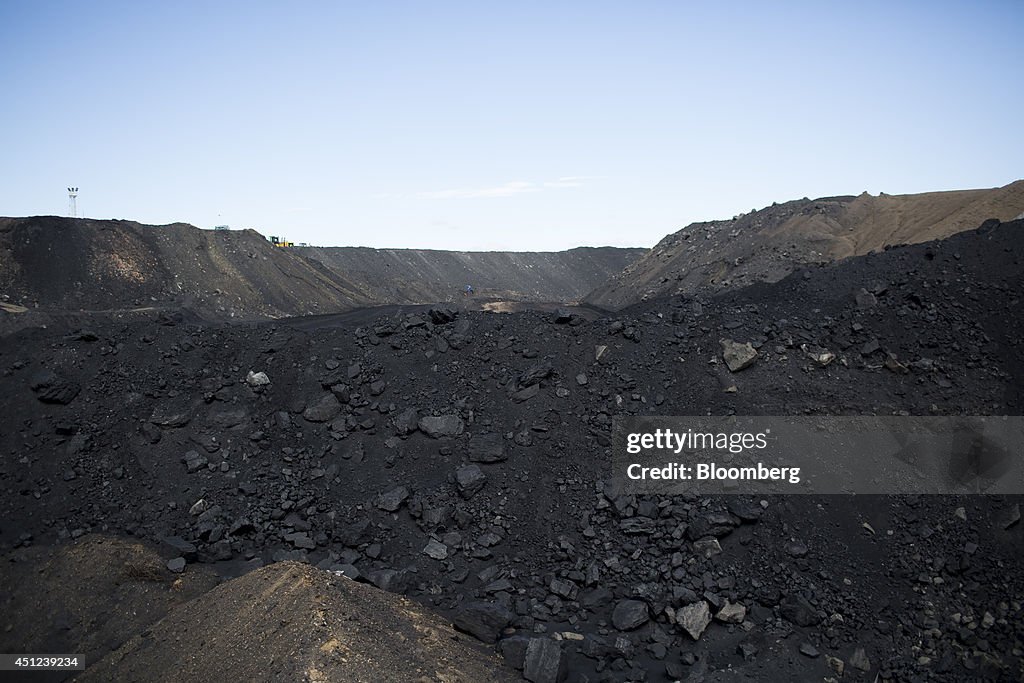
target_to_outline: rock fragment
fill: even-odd
[[[270,385],[271,382],[268,376],[265,372],[253,372],[251,369],[246,376],[246,382],[249,386],[255,388]]]
[[[342,408],[341,404],[337,398],[333,393],[327,393],[319,401],[308,407],[303,412],[303,416],[307,421],[320,423],[332,421],[340,412]]]
[[[555,577],[550,583],[549,587],[552,593],[568,600],[575,600],[578,593],[578,586],[571,581]]]
[[[65,405],[71,402],[78,394],[80,390],[79,386],[49,370],[44,370],[35,374],[30,380],[29,385],[31,390],[36,393],[38,400],[43,403]]]
[[[738,624],[742,623],[746,616],[746,607],[742,604],[726,601],[722,607],[715,615],[715,619],[723,623],[732,624]]]
[[[524,667],[526,653],[529,643],[532,639],[524,636],[514,635],[500,640],[497,645],[498,650],[508,664],[515,669],[522,671]]]
[[[566,668],[561,647],[557,642],[548,638],[532,638],[529,643],[525,653],[523,674],[525,679],[533,683],[559,683],[565,678]]]
[[[863,310],[869,310],[875,307],[878,303],[875,295],[863,288],[862,288],[856,293],[855,298],[858,309]]]
[[[792,540],[786,543],[785,549],[788,555],[795,558],[801,558],[806,556],[808,552],[807,546],[802,541]]]
[[[448,556],[448,547],[442,543],[433,538],[431,538],[423,549],[422,553],[436,560],[445,560]]]
[[[805,344],[800,348],[808,358],[816,365],[823,368],[828,366],[835,358],[835,354],[827,350],[816,347],[809,346]]]
[[[539,383],[553,374],[553,365],[549,362],[541,362],[533,365],[518,376],[515,383],[516,388],[522,389]]]
[[[466,605],[458,610],[453,618],[453,624],[458,630],[468,633],[485,643],[492,644],[496,642],[501,633],[509,624],[512,620],[513,616],[508,610],[496,603],[475,602]]]
[[[398,593],[402,593],[409,588],[409,577],[407,572],[390,569],[381,569],[369,572],[367,576],[368,581],[382,590]]]
[[[151,423],[160,427],[175,428],[179,428],[186,425],[190,422],[191,418],[190,412],[187,407],[176,405],[163,405],[155,409],[150,419]]]
[[[694,640],[698,640],[711,621],[711,616],[707,601],[701,600],[692,604],[686,606],[676,611],[675,619],[677,624]]]
[[[163,544],[177,553],[187,561],[196,561],[198,558],[197,549],[195,545],[179,537],[172,536],[163,538]]]
[[[316,548],[316,544],[305,532],[297,532],[284,535],[283,539],[287,542],[291,544],[296,548],[303,550],[312,550]]]
[[[722,355],[728,369],[732,372],[738,372],[747,368],[754,364],[758,356],[757,352],[749,342],[741,343],[728,339],[722,339],[720,342],[722,349]]]
[[[619,631],[629,631],[637,628],[641,626],[649,620],[649,611],[646,603],[638,600],[623,600],[616,604],[612,614],[612,623]]]
[[[207,457],[194,450],[191,450],[186,453],[182,459],[182,461],[186,466],[187,472],[191,474],[207,467],[209,461],[208,461]]]
[[[848,660],[848,664],[853,667],[862,671],[866,672],[871,669],[871,664],[864,647],[857,647]]]
[[[501,462],[507,459],[508,456],[506,452],[503,437],[499,434],[482,434],[475,435],[470,439],[468,447],[469,448],[468,457],[471,462],[487,463],[485,464]]]
[[[750,639],[743,639],[737,646],[737,653],[746,661],[752,660],[758,654],[759,650],[757,643]]]
[[[483,487],[486,482],[486,476],[476,464],[471,464],[459,468],[455,473],[456,485],[461,496],[466,499],[470,498],[478,492]]]
[[[521,403],[533,398],[539,394],[540,388],[540,384],[534,384],[512,393],[511,398],[512,402],[517,403]]]
[[[879,342],[876,338],[872,338],[861,345],[860,352],[862,356],[869,356],[881,350],[881,346]]]
[[[451,306],[438,306],[428,310],[428,316],[434,325],[444,325],[455,321],[458,315],[458,310]]]
[[[396,512],[411,494],[405,486],[400,486],[379,495],[374,502],[375,506],[380,509],[389,512]]]
[[[734,495],[729,497],[727,505],[729,512],[737,517],[744,522],[755,522],[759,520],[763,514],[764,508],[756,502],[747,498]]]
[[[812,644],[807,642],[803,642],[799,647],[800,653],[810,658],[817,658],[820,654],[817,648]]]
[[[711,537],[706,537],[693,542],[693,548],[695,553],[705,558],[710,558],[721,553],[722,551],[720,544],[717,538]]]
[[[417,430],[419,417],[417,408],[407,408],[398,415],[394,420],[396,433],[401,436],[405,436]]]
[[[421,418],[418,423],[419,430],[432,438],[452,437],[461,435],[465,429],[465,425],[462,419],[458,415],[450,414],[439,416],[425,416]]]
[[[909,374],[910,370],[909,368],[899,361],[896,355],[892,353],[887,353],[884,363],[884,367],[890,371],[897,374]]]

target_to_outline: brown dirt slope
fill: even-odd
[[[217,587],[203,598],[184,605],[84,673],[79,681],[312,681],[432,681],[445,683],[520,680],[498,658],[468,637],[459,637],[448,624],[406,599],[300,563],[284,562],[270,565]]]
[[[91,534],[76,542],[59,546],[19,548],[7,554],[0,567],[0,651],[7,653],[76,653],[84,655],[86,664],[97,661],[161,618],[174,606],[188,601],[210,590],[218,581],[211,570],[201,569],[177,576],[169,571],[159,554],[136,542]],[[49,678],[36,678],[32,680],[60,680],[64,675],[56,674]]]
[[[540,302],[569,302],[578,300],[644,254],[646,249],[587,247],[558,252],[474,252],[400,249],[375,249],[359,247],[308,247],[295,249],[300,253],[321,262],[332,270],[374,292],[377,303],[429,303],[448,300],[458,295],[466,284],[472,284],[477,296],[515,301]]]
[[[586,303],[615,309],[657,296],[713,290],[765,281],[776,282],[802,264],[820,264],[877,251],[890,245],[918,243],[942,238],[976,227],[988,218],[1011,220],[1024,212],[1024,179],[1000,188],[902,195],[864,195],[789,201],[727,220],[696,223],[666,237],[648,253],[585,297]]]
[[[149,226],[129,221],[109,221],[46,217],[0,218],[0,293],[11,302],[27,306],[71,310],[99,310],[145,307],[156,304],[183,306],[211,316],[246,318],[330,312],[370,304],[370,295],[319,264],[290,251],[276,248],[254,231],[206,231],[184,224]]]

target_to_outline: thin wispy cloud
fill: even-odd
[[[554,188],[569,188],[582,187],[584,183],[582,181],[586,179],[586,176],[566,176],[553,181],[545,182],[543,187]]]

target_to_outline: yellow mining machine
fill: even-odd
[[[294,243],[286,240],[286,238],[271,235],[268,238],[269,241],[277,247],[293,247]]]

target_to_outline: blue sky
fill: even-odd
[[[489,2],[271,3],[61,2],[0,0],[0,215],[65,214],[67,185],[80,186],[79,211],[91,217],[246,227],[315,244],[429,248],[545,250],[602,244],[648,246],[692,221],[722,218],[796,197],[883,192],[898,193],[1003,185],[1023,176],[1024,2],[743,3],[669,2]]]

